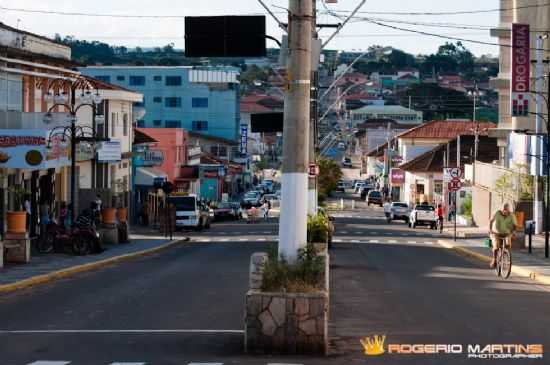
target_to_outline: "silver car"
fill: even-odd
[[[399,202],[393,202],[391,205],[391,220],[402,220],[406,223],[408,223],[411,210],[409,206],[405,203]]]

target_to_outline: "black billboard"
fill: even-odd
[[[265,16],[205,16],[203,17],[185,17],[185,57],[266,57],[266,21]]]
[[[252,133],[266,133],[283,132],[283,112],[274,112],[272,113],[267,113],[251,114],[251,125]]]

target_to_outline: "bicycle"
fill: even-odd
[[[509,246],[511,246],[507,243],[509,235],[505,237],[501,237],[495,234],[496,239],[503,241],[501,246],[497,249],[496,264],[494,269],[497,276],[506,279],[510,276],[511,272],[512,264],[512,256],[511,251]]]
[[[444,225],[444,221],[443,217],[438,217],[437,224],[436,223],[436,228],[439,232],[441,235],[443,232]]]

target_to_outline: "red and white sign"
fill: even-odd
[[[391,184],[394,185],[400,185],[404,183],[405,181],[405,171],[401,170],[403,169],[396,168],[392,168],[391,171]]]
[[[461,180],[459,179],[455,179],[453,178],[448,184],[448,190],[451,191],[457,191],[461,189],[462,185]]]
[[[530,29],[529,24],[518,24],[514,23],[512,26],[512,36],[511,59],[512,63],[511,82],[511,116],[528,116],[529,110],[530,70]]]
[[[318,165],[316,164],[310,164],[308,170],[309,177],[315,177],[319,175],[320,171],[320,169]]]

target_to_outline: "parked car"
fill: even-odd
[[[365,185],[361,188],[360,193],[360,198],[366,200],[366,198],[368,194],[372,189],[373,191],[373,187],[369,185]]]
[[[338,191],[345,192],[346,187],[346,183],[342,180],[340,180],[337,185],[336,191]]]
[[[237,220],[242,219],[243,213],[242,215],[242,210],[239,203],[231,202],[223,202],[218,205],[214,210],[214,220],[219,221],[217,220],[228,219]]]
[[[342,166],[345,168],[352,168],[353,166],[351,158],[347,157],[344,157],[342,160]]]
[[[279,201],[281,198],[281,190],[279,189],[275,191],[274,194],[277,198]]]
[[[346,148],[345,144],[343,142],[339,142],[338,145],[338,149],[341,150],[345,150]]]
[[[393,202],[391,208],[391,220],[404,220],[406,224],[407,223],[409,222],[410,213],[410,209],[408,205],[408,204],[400,202]]]
[[[409,219],[409,227],[414,228],[419,225],[428,225],[432,229],[436,229],[437,221],[438,218],[436,214],[435,207],[428,205],[419,204],[411,211]]]
[[[369,206],[372,204],[380,205],[378,206],[382,207],[383,205],[383,200],[381,192],[376,190],[372,190],[370,191],[369,191],[366,198],[367,204]]]
[[[211,219],[208,206],[197,199],[195,194],[186,195],[175,193],[168,196],[167,203],[174,205],[176,210],[176,228],[191,228],[197,230],[201,230],[205,228],[210,228],[210,221]]]

